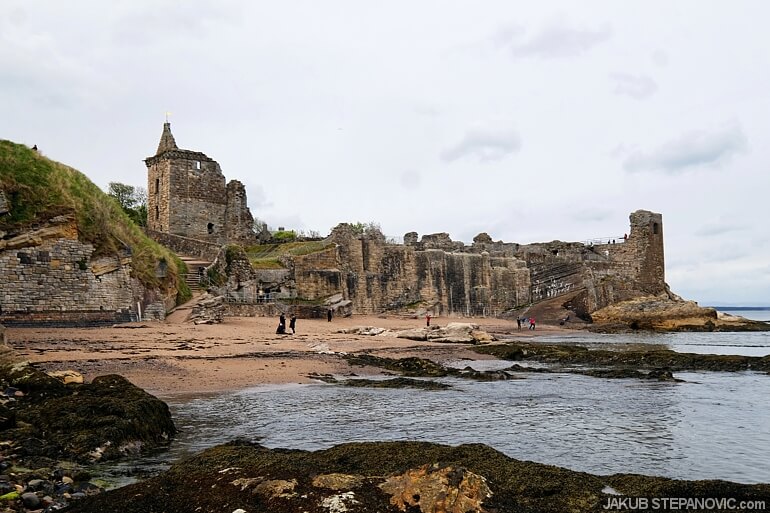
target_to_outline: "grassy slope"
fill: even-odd
[[[190,291],[178,276],[186,271],[184,264],[170,251],[146,237],[139,227],[130,220],[115,200],[102,191],[79,171],[44,157],[23,145],[0,139],[0,185],[11,205],[11,214],[0,218],[0,229],[11,234],[18,233],[58,215],[74,214],[77,221],[79,240],[95,245],[95,256],[115,254],[128,245],[132,252],[132,275],[149,288],[177,288],[179,302],[190,296]],[[160,260],[165,260],[168,265],[166,278],[157,278],[155,270]]]
[[[324,250],[334,244],[323,241],[310,241],[308,242],[294,242],[278,244],[266,244],[244,248],[253,267],[257,269],[279,269],[284,267],[279,260],[281,256],[286,255],[300,256],[309,254]]]

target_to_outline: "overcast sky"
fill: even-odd
[[[645,209],[663,214],[667,281],[674,292],[703,304],[770,304],[770,30],[770,2],[762,1],[403,1],[123,1],[4,0],[0,28],[0,138],[38,146],[45,155],[79,169],[104,189],[112,181],[147,187],[143,159],[155,153],[167,110],[178,146],[203,152],[220,163],[226,178],[245,182],[252,214],[271,225],[326,234],[339,222],[378,222],[387,236],[443,232],[468,243],[479,231],[508,242],[576,241],[624,235],[631,211]]]

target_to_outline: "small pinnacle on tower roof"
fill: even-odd
[[[159,155],[165,152],[170,150],[174,150],[178,149],[173,135],[170,128],[170,122],[166,121],[163,126],[163,130],[158,148],[156,154]]]

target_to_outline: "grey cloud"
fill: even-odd
[[[401,174],[400,179],[400,184],[405,188],[412,188],[419,185],[421,182],[421,176],[419,172],[411,170],[407,170]]]
[[[655,64],[660,67],[667,67],[669,60],[668,54],[664,51],[659,49],[654,51],[652,55],[652,59]]]
[[[440,154],[441,161],[452,162],[467,156],[474,156],[481,162],[491,162],[500,160],[510,154],[517,152],[521,147],[521,139],[517,132],[513,130],[473,129],[467,131],[460,141],[444,149]]]
[[[740,127],[732,126],[713,132],[696,131],[684,134],[679,139],[664,144],[648,152],[637,151],[631,154],[624,162],[624,168],[630,172],[650,170],[661,170],[668,173],[675,174],[689,168],[701,166],[716,165],[747,149],[748,145],[747,138]]]
[[[740,225],[721,223],[715,223],[706,225],[705,225],[695,231],[695,235],[707,237],[716,236],[744,230],[748,227]]]
[[[647,76],[641,75],[636,76],[622,73],[615,73],[610,76],[615,82],[615,87],[614,92],[617,94],[626,95],[638,99],[642,99],[652,96],[657,90],[657,84],[653,79]]]
[[[113,38],[116,42],[131,46],[138,45],[150,45],[176,37],[183,39],[199,40],[209,34],[212,25],[223,21],[237,19],[237,13],[228,13],[224,6],[205,6],[196,4],[194,9],[186,4],[173,2],[160,2],[150,11],[140,6],[115,20],[112,32]],[[135,29],[142,26],[142,30]]]
[[[262,209],[274,206],[273,202],[267,198],[264,188],[260,185],[254,185],[246,181],[247,195],[249,201],[250,207]]]
[[[577,220],[583,222],[590,222],[603,221],[611,218],[615,215],[612,211],[604,209],[592,208],[588,208],[577,211],[571,216]]]
[[[528,56],[548,58],[559,58],[572,57],[582,54],[598,44],[608,40],[612,34],[612,30],[608,24],[603,25],[597,29],[580,29],[567,26],[560,20],[555,20],[546,25],[538,32],[534,34],[527,40],[519,42],[513,41],[509,44],[510,51],[516,56]],[[513,40],[518,33],[512,32],[510,36]]]

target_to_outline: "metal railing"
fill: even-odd
[[[626,234],[619,236],[600,237],[581,241],[579,242],[585,245],[590,246],[608,244],[621,244],[627,242],[627,236]]]

